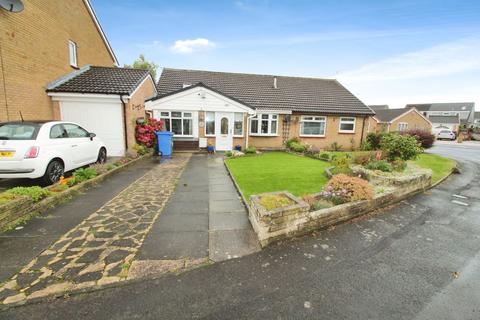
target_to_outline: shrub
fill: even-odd
[[[232,151],[225,151],[224,156],[227,157],[232,157],[233,155]]]
[[[375,159],[375,153],[373,152],[368,151],[364,152],[357,152],[353,157],[353,161],[356,165],[357,164],[364,166],[366,165],[370,162]]]
[[[290,139],[285,142],[286,147],[289,149],[291,149],[291,144],[294,143],[300,143],[300,142],[299,138],[295,137],[291,139]]]
[[[302,153],[303,153],[307,150],[307,146],[301,143],[293,142],[290,145],[290,149],[295,152]]]
[[[381,133],[377,133],[371,132],[373,133],[368,133],[366,137],[364,147],[363,145],[364,150],[378,150],[380,147],[380,143],[383,136],[387,135],[387,133],[379,132]]]
[[[384,160],[381,160],[377,161],[373,161],[367,164],[365,167],[370,170],[379,170],[385,172],[389,172],[393,171],[392,165],[386,161]]]
[[[245,154],[256,154],[256,148],[254,147],[249,147],[245,149]]]
[[[135,137],[138,144],[146,146],[148,148],[155,147],[157,141],[155,131],[162,131],[164,127],[164,120],[158,120],[151,118],[145,123],[141,124],[137,124],[135,128]]]
[[[322,152],[324,153],[319,154],[319,157],[323,159],[330,160],[330,154],[326,152]]]
[[[340,196],[347,201],[368,200],[373,198],[374,192],[373,188],[369,185],[367,181],[357,177],[351,177],[343,174],[339,174],[333,176],[328,183],[326,187],[325,191],[330,192],[339,192],[343,195]]]
[[[334,167],[331,171],[332,175],[339,174],[344,174],[349,175],[353,174],[353,170],[349,167],[349,163],[350,161],[347,155],[341,155],[334,158],[333,157],[332,163]]]
[[[115,164],[111,163],[107,164],[105,165],[107,166],[105,166],[108,172],[109,171],[110,171],[116,168],[117,166]]]
[[[146,147],[148,146],[137,144],[136,143],[133,147],[133,148],[137,153],[139,156],[147,154],[150,150],[150,149]]]
[[[90,167],[88,168],[81,168],[74,171],[73,175],[75,179],[75,183],[79,183],[93,178],[93,177],[97,176],[97,172],[94,168]]]
[[[348,166],[338,166],[333,168],[329,171],[333,174],[332,175],[340,174],[351,175],[353,174],[353,170]]]
[[[422,148],[427,149],[432,147],[434,143],[435,139],[435,136],[430,132],[424,130],[418,129],[412,129],[405,131],[399,133],[402,135],[409,135],[415,137],[415,138],[419,144],[420,143]]]
[[[310,209],[313,210],[319,210],[332,207],[334,204],[331,202],[325,199],[316,197],[312,195],[307,195],[303,197],[303,200],[310,205]]]
[[[46,189],[42,188],[38,186],[33,186],[29,187],[17,187],[7,190],[5,193],[16,196],[26,196],[30,197],[33,201],[33,202],[37,202],[51,195],[53,193],[52,192]]]
[[[397,159],[391,163],[393,170],[398,171],[404,171],[406,169],[407,163],[403,160]]]
[[[391,134],[387,134],[382,137],[380,144],[381,149],[385,153],[388,160],[393,161],[399,159],[407,161],[408,160],[414,159],[423,151],[414,137],[407,135]]]
[[[340,145],[336,142],[334,142],[329,146],[329,150],[334,151],[341,151],[342,147],[342,145]]]

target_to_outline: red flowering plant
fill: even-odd
[[[137,124],[135,130],[135,137],[138,144],[144,145],[148,148],[154,147],[156,143],[156,136],[155,131],[162,131],[164,127],[164,120],[159,120],[151,118],[142,124]]]

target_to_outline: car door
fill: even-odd
[[[73,158],[76,166],[77,167],[92,163],[92,159],[96,159],[96,144],[91,141],[88,131],[76,124],[70,123],[64,123],[63,126],[68,136],[68,140],[70,144],[70,149],[73,154]]]
[[[62,124],[55,124],[50,128],[49,135],[49,140],[45,144],[44,148],[47,149],[49,154],[53,157],[60,157],[64,162],[65,167],[65,171],[70,170],[75,167],[75,162],[74,155],[71,151],[70,140],[69,142],[68,136]]]

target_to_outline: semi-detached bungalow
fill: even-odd
[[[415,108],[388,109],[388,106],[370,106],[376,113],[369,121],[368,132],[398,132],[413,129],[418,129],[430,132],[432,131],[432,122]]]
[[[210,144],[220,151],[231,150],[237,146],[244,148],[251,146],[261,149],[282,149],[286,140],[296,137],[318,150],[327,148],[335,142],[345,149],[359,147],[366,133],[368,118],[375,113],[338,82],[332,79],[325,79],[217,72],[164,68],[157,85],[158,96],[146,101],[145,108],[152,117],[165,120],[167,130],[174,132],[174,149],[194,149],[203,148]]]

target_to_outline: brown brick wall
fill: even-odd
[[[137,90],[133,95],[126,105],[126,128],[127,142],[128,150],[131,151],[133,147],[136,143],[135,136],[135,127],[137,118],[146,117],[145,110],[145,100],[155,95],[155,90],[153,82],[147,79]]]
[[[432,130],[432,127],[430,123],[425,119],[421,116],[415,112],[409,112],[409,113],[402,116],[398,119],[391,123],[390,128],[390,132],[394,132],[398,131],[398,124],[401,123],[407,123],[408,125],[408,129],[420,129],[430,131]]]
[[[10,13],[4,10],[0,10],[0,39],[3,62],[3,69],[0,64],[0,82],[4,84],[7,92],[8,117],[3,85],[0,85],[0,121],[20,119],[19,110],[25,119],[51,119],[55,117],[51,100],[45,93],[46,85],[50,82],[75,70],[69,63],[68,39],[77,43],[78,67],[88,64],[103,66],[113,66],[114,62],[83,1],[79,0],[60,1],[50,0],[24,0],[25,9],[19,13]],[[3,83],[2,73],[5,79]]]

